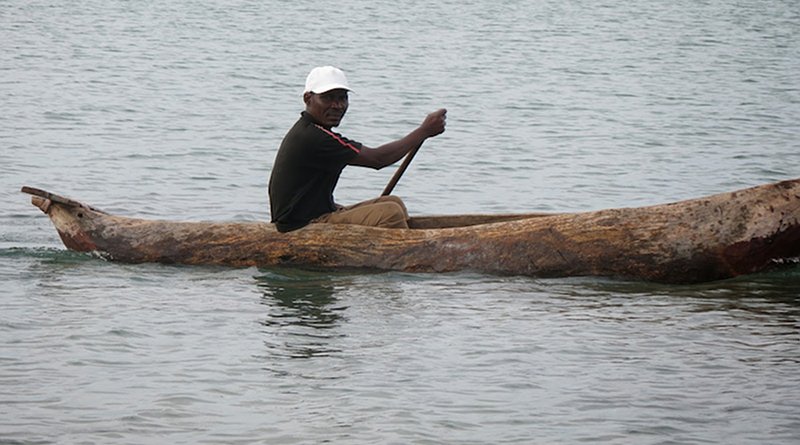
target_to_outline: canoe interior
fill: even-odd
[[[475,214],[426,216],[411,217],[409,221],[409,227],[412,229],[428,229],[451,228],[473,226],[477,225],[520,220],[548,216],[552,216],[552,213],[528,213],[524,214]]]

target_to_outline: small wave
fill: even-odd
[[[0,248],[0,258],[30,258],[41,259],[59,263],[72,263],[88,261],[99,258],[99,255],[91,253],[76,252],[63,249],[48,247],[11,247],[7,248]]]
[[[772,262],[779,265],[789,264],[787,265],[795,265],[800,264],[800,257],[791,257],[793,258],[789,258],[773,259]]]

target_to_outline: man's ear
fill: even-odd
[[[309,92],[305,92],[303,95],[303,100],[306,105],[308,105],[312,96],[315,93]]]

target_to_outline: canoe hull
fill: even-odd
[[[412,229],[385,229],[348,225],[316,224],[282,235],[270,224],[258,222],[186,222],[149,220],[115,216],[70,199],[28,187],[22,190],[33,195],[33,203],[49,215],[67,248],[78,251],[92,251],[114,261],[268,267],[281,266],[324,268],[363,268],[417,272],[447,272],[465,270],[489,273],[549,277],[578,276],[604,276],[665,282],[687,283],[717,280],[760,271],[800,258],[800,180],[791,180],[712,196],[662,205],[565,214],[475,215],[418,218]]]

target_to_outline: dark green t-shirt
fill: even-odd
[[[302,112],[300,118],[284,137],[275,159],[269,184],[269,191],[272,221],[282,233],[303,227],[315,218],[335,210],[333,191],[343,169],[361,150],[362,144],[344,137],[315,123],[307,112]]]

